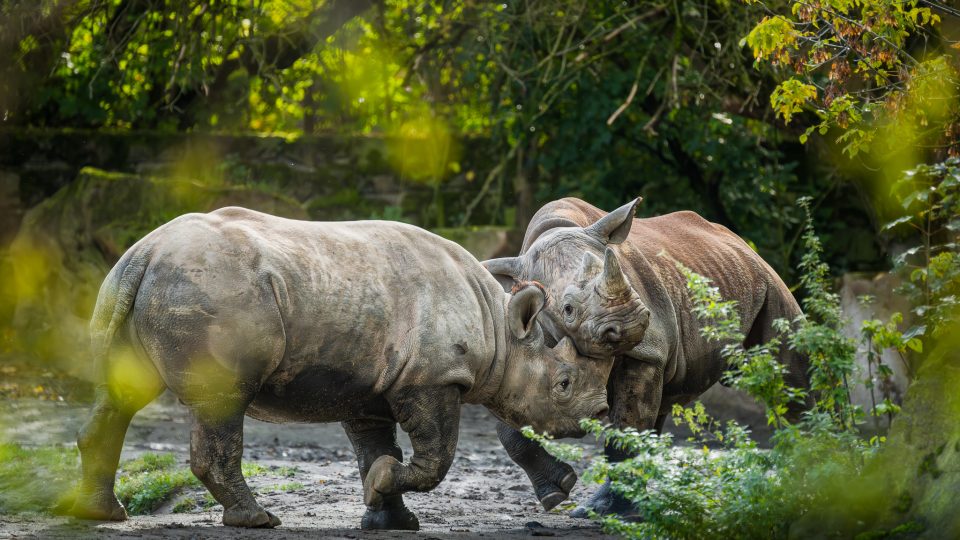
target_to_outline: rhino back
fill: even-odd
[[[495,352],[497,330],[502,327],[502,314],[490,305],[498,300],[488,292],[500,290],[495,281],[459,246],[413,226],[390,222],[357,222],[325,223],[288,220],[236,207],[183,217],[153,232],[151,262],[137,299],[137,325],[149,354],[175,380],[186,370],[190,356],[208,354],[261,391],[252,408],[268,420],[341,420],[344,416],[381,412],[384,393],[399,386],[422,384],[459,384],[469,388]]]

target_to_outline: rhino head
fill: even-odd
[[[544,232],[521,256],[489,260],[482,264],[503,284],[524,281],[537,281],[546,287],[549,299],[542,323],[555,340],[569,335],[581,353],[594,358],[607,358],[625,353],[641,342],[649,324],[650,312],[623,272],[612,246],[622,243],[628,237],[639,198],[585,227],[558,227]]]
[[[606,385],[613,362],[612,358],[605,361],[580,356],[570,338],[563,338],[553,349],[547,346],[545,336],[537,320],[546,303],[546,295],[542,288],[531,284],[518,289],[508,300],[506,317],[507,335],[507,356],[500,386],[487,405],[500,419],[516,428],[529,425],[539,432],[545,432],[558,437],[579,437],[585,434],[579,424],[580,419],[589,417],[602,418],[608,411]]]

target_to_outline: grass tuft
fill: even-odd
[[[0,514],[10,514],[34,511],[46,511],[55,506],[62,505],[73,495],[75,479],[79,476],[78,451],[74,448],[50,446],[32,448],[10,443],[0,443]]]

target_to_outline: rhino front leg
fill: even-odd
[[[406,391],[392,400],[394,413],[402,428],[409,434],[414,454],[408,463],[401,463],[395,456],[381,455],[371,466],[364,483],[364,497],[367,507],[375,511],[383,509],[386,502],[390,497],[409,491],[429,491],[438,485],[452,465],[458,438],[460,403],[460,390],[456,387],[433,387]]]
[[[571,466],[552,456],[537,443],[525,437],[521,433],[500,421],[497,426],[498,437],[511,459],[523,469],[532,483],[537,497],[544,509],[548,511],[567,499],[577,480],[577,475]]]
[[[614,426],[619,428],[632,427],[640,431],[654,428],[659,433],[667,416],[659,413],[663,389],[663,362],[648,362],[624,357],[616,363],[608,381],[608,398],[611,405],[610,419]],[[636,510],[632,502],[612,489],[611,481],[608,479],[588,501],[575,509],[570,515],[576,518],[588,518],[591,510],[599,515],[616,514],[628,518],[637,518]],[[630,455],[607,444],[605,452],[608,462],[619,462],[629,459]]]
[[[343,422],[342,424],[354,448],[357,457],[362,482],[365,482],[372,464],[381,456],[388,456],[399,462],[403,459],[402,451],[397,443],[396,433],[397,425],[395,421],[362,419]],[[384,497],[382,508],[368,507],[361,521],[361,529],[368,530],[380,529],[395,530],[419,530],[419,520],[405,505],[401,494]]]
[[[280,520],[258,504],[246,483],[241,471],[243,432],[243,420],[246,403],[242,406],[212,409],[205,407],[193,408],[194,422],[191,434],[191,470],[224,508],[222,523],[227,526],[272,528],[280,525]]]

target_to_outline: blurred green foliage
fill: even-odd
[[[905,172],[893,185],[892,190],[901,203],[905,215],[887,224],[885,230],[902,233],[906,230],[918,243],[910,245],[894,258],[894,268],[905,279],[901,290],[914,304],[913,312],[920,322],[913,330],[914,335],[922,335],[928,332],[935,337],[939,337],[950,328],[960,312],[960,220],[960,158],[953,157],[932,165],[921,164]]]
[[[689,208],[740,233],[790,280],[802,217],[794,201],[802,195],[815,196],[814,210],[831,262],[852,270],[882,266],[872,210],[861,190],[816,155],[811,159],[766,105],[766,95],[779,78],[778,70],[753,61],[740,42],[766,10],[783,8],[717,0],[671,0],[637,3],[615,1],[411,2],[407,0],[286,0],[199,2],[160,0],[48,0],[41,4],[11,0],[0,4],[0,106],[4,125],[152,130],[281,133],[292,137],[324,132],[381,136],[393,142],[394,168],[406,179],[436,186],[460,170],[460,140],[482,141],[493,160],[469,180],[482,184],[478,197],[452,209],[436,196],[432,219],[437,224],[503,224],[524,226],[539,203],[565,195],[579,196],[605,209],[642,193],[647,216]]]

